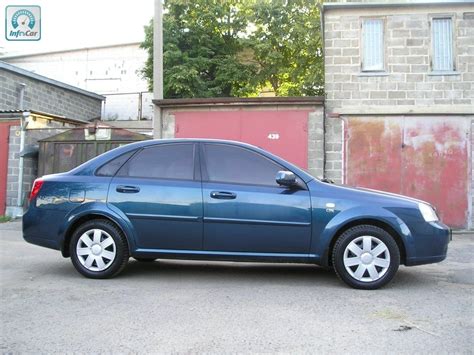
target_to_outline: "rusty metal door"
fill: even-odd
[[[462,117],[427,116],[422,117],[358,117],[349,119],[346,131],[346,180],[348,184],[394,192],[428,201],[437,207],[441,218],[447,224],[456,228],[466,228],[468,223],[469,183],[469,121]]]
[[[175,138],[210,138],[235,140],[253,144],[269,151],[303,168],[307,168],[308,142],[307,126],[309,110],[284,110],[280,111],[270,110],[258,110],[252,111],[235,110],[231,111],[189,111],[175,112]]]

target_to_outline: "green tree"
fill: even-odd
[[[320,14],[317,0],[257,0],[253,6],[252,16],[250,20],[254,25],[255,29],[249,39],[249,44],[253,51],[254,58],[259,64],[258,73],[255,79],[261,86],[270,85],[278,96],[293,96],[322,95],[324,79]]]
[[[256,72],[256,66],[251,63],[245,63],[239,60],[238,53],[243,50],[243,41],[240,34],[246,29],[248,15],[247,10],[238,2],[230,0],[167,0],[165,3],[163,23],[164,98],[191,97],[214,97],[245,96],[249,94],[252,89],[249,82]],[[150,90],[153,85],[153,22],[145,28],[145,40],[141,47],[148,50],[148,59],[142,73],[148,79]]]
[[[322,95],[324,78],[323,69],[322,47],[319,9],[315,0],[166,0],[163,24],[164,50],[164,98],[197,97],[254,96],[263,88],[271,88],[277,96]],[[142,74],[149,82],[150,90],[153,85],[153,23],[145,27],[145,40],[141,47],[148,50],[149,56]]]

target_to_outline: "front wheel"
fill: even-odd
[[[114,277],[124,269],[129,259],[129,254],[127,242],[121,230],[111,222],[103,219],[98,219],[89,221],[79,226],[73,233],[70,244],[70,253],[72,262],[77,271],[89,278],[101,279]]]
[[[381,228],[370,225],[359,225],[351,228],[344,232],[337,240],[333,251],[332,260],[335,271],[339,278],[351,287],[370,290],[380,288],[389,282],[394,276],[398,269],[400,262],[400,252],[397,244],[391,235]]]

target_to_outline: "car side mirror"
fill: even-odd
[[[297,185],[296,177],[294,173],[290,171],[279,171],[276,176],[276,181],[279,185],[288,187],[292,187]]]

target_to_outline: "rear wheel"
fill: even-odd
[[[335,271],[339,278],[347,284],[352,287],[360,289],[376,289],[381,287],[388,283],[394,276],[399,267],[400,259],[400,253],[397,244],[391,235],[381,228],[370,225],[359,225],[351,228],[344,232],[338,239],[334,247],[332,259]]]
[[[89,221],[81,225],[74,232],[70,244],[70,253],[72,262],[77,271],[86,277],[100,279],[113,277],[119,274],[125,267],[129,258],[128,246],[125,237],[119,228],[109,221],[101,219]]]

